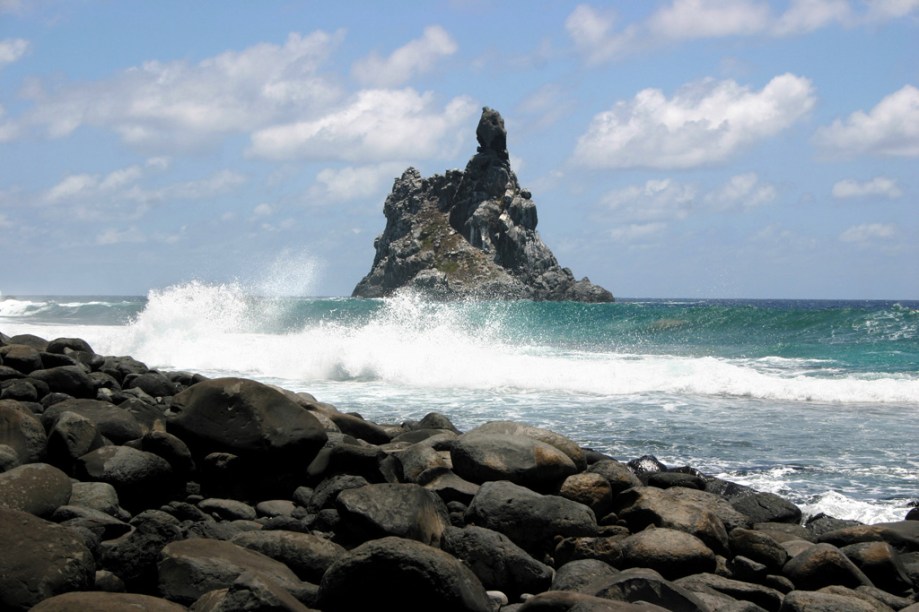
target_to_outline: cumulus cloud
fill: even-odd
[[[884,240],[893,237],[896,233],[896,228],[893,224],[872,223],[868,223],[851,227],[842,232],[839,237],[840,241],[857,244],[863,246],[879,240]]]
[[[379,196],[390,187],[395,177],[400,175],[407,165],[396,162],[361,166],[350,166],[342,168],[326,168],[317,173],[316,182],[308,194],[311,199],[326,202],[339,202]]]
[[[904,17],[919,10],[919,0],[868,0],[855,5],[849,0],[790,0],[783,11],[775,12],[771,4],[763,0],[672,0],[641,21],[619,25],[617,15],[611,11],[602,11],[585,4],[578,5],[569,15],[565,24],[566,30],[576,47],[590,64],[617,59],[638,51],[693,40],[747,36],[780,37],[805,34],[833,24],[850,27],[881,22]]]
[[[84,199],[110,193],[133,184],[145,174],[141,166],[133,165],[128,167],[115,170],[106,175],[92,174],[76,174],[67,176],[46,192],[44,198],[46,202],[51,203],[77,199]]]
[[[749,209],[764,204],[776,198],[776,190],[773,185],[763,182],[753,172],[732,176],[722,185],[706,191],[693,184],[679,182],[669,178],[648,180],[643,185],[635,185],[612,191],[605,195],[601,202],[619,218],[630,221],[670,220],[683,220],[695,212],[725,211],[732,209]]]
[[[107,228],[97,235],[96,240],[96,244],[102,246],[112,245],[122,243],[141,243],[146,242],[147,238],[138,228],[133,226],[122,230],[111,228]]]
[[[199,146],[220,135],[248,131],[280,119],[323,112],[341,96],[339,88],[319,71],[319,67],[342,38],[342,33],[331,34],[319,31],[305,36],[293,32],[283,45],[263,43],[238,51],[229,51],[194,64],[184,61],[162,62],[152,61],[127,69],[108,79],[59,85],[49,91],[39,82],[27,88],[35,107],[23,117],[24,123],[41,127],[50,137],[62,137],[85,125],[114,129],[126,143],[145,147],[168,148]]]
[[[250,153],[255,156],[276,159],[300,158],[307,159],[335,159],[350,162],[380,162],[392,159],[411,159],[450,156],[460,143],[459,132],[477,110],[477,106],[467,97],[454,98],[441,109],[436,106],[433,94],[418,92],[410,88],[398,90],[373,89],[361,91],[340,108],[317,119],[277,125],[262,129],[252,135]]]
[[[836,198],[843,199],[850,198],[881,197],[889,199],[895,199],[902,196],[902,192],[895,180],[885,177],[877,177],[869,181],[861,182],[850,179],[843,180],[835,183],[832,189],[832,195]]]
[[[658,89],[643,89],[631,100],[618,102],[610,110],[597,114],[592,120],[586,132],[579,138],[574,155],[577,162],[593,168],[687,168],[724,161],[743,148],[785,130],[808,113],[814,105],[816,99],[813,86],[808,79],[789,74],[774,77],[761,91],[754,91],[731,80],[719,81],[707,80],[685,86],[669,99]]]
[[[446,30],[439,26],[430,26],[425,29],[421,38],[413,40],[393,52],[389,57],[382,58],[376,52],[353,64],[352,75],[360,82],[375,87],[389,87],[402,85],[417,75],[430,72],[441,58],[454,54],[458,48],[456,43]]]
[[[899,90],[885,97],[873,108],[867,112],[860,110],[853,113],[844,119],[838,119],[830,125],[819,129],[814,137],[817,144],[828,150],[845,155],[870,154],[886,156],[919,156],[919,89],[911,85],[907,85]]]
[[[7,65],[19,60],[28,50],[29,46],[29,41],[22,39],[6,39],[0,41],[0,69]]]

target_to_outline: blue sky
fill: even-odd
[[[475,129],[482,106],[494,107],[505,117],[512,165],[539,208],[539,233],[563,265],[624,297],[709,297],[919,299],[919,0],[682,0],[599,3],[458,0],[417,2],[0,0],[0,293],[14,294],[138,294],[192,280],[241,283],[293,294],[348,295],[373,262],[373,240],[385,226],[381,208],[394,178],[410,165],[428,175],[463,166],[475,150]]]

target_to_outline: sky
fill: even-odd
[[[475,130],[483,105],[499,110],[506,123],[512,167],[538,207],[540,236],[563,265],[624,297],[882,299],[919,299],[919,0],[681,0],[584,3],[530,0],[356,1],[0,0],[0,294],[5,295],[137,295],[192,281],[241,284],[291,295],[346,296],[371,268],[374,238],[384,230],[383,204],[395,178],[411,165],[427,176],[462,167],[475,152]]]

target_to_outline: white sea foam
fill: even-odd
[[[11,298],[0,299],[0,318],[15,318],[22,317],[28,314],[32,314],[48,306],[48,302],[24,300]]]
[[[847,520],[855,520],[867,524],[898,521],[903,520],[909,509],[904,501],[868,501],[856,500],[836,491],[829,491],[816,497],[811,503],[798,504],[805,516],[811,516],[821,513],[837,518]]]

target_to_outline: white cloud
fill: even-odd
[[[734,0],[727,2],[720,0],[675,0],[670,6],[660,9],[648,19],[648,27],[651,33],[657,37],[672,40],[719,37],[756,34],[763,31],[767,28],[771,18],[768,4],[746,0]]]
[[[697,197],[697,190],[694,186],[679,183],[670,179],[653,179],[640,186],[631,186],[611,192],[603,198],[602,203],[625,218],[633,220],[666,219],[682,219],[687,217]]]
[[[716,209],[723,210],[739,207],[748,209],[760,206],[775,199],[777,191],[773,185],[761,183],[756,173],[751,172],[731,177],[725,185],[706,196],[706,202]]]
[[[849,0],[790,0],[782,13],[773,12],[772,3],[762,0],[673,0],[659,8],[642,21],[618,25],[617,15],[611,11],[602,11],[585,4],[578,5],[569,15],[565,24],[567,33],[589,64],[619,59],[634,52],[692,40],[748,36],[780,37],[805,34],[836,23],[848,27],[874,24],[904,17],[919,10],[919,0],[865,0],[857,5],[865,10],[857,11]]]
[[[839,240],[864,246],[872,242],[889,238],[896,234],[896,228],[893,224],[871,223],[850,227],[840,234]]]
[[[45,200],[51,204],[65,200],[83,199],[114,191],[133,183],[142,177],[144,171],[138,166],[132,166],[116,170],[104,176],[92,174],[81,174],[69,175],[63,179],[45,194]]]
[[[397,162],[355,167],[351,166],[335,169],[326,167],[317,174],[316,183],[309,192],[310,199],[338,202],[383,195],[392,184],[395,177],[400,176],[407,165]]]
[[[888,156],[919,156],[919,89],[911,85],[907,85],[899,90],[885,97],[869,112],[856,111],[844,120],[837,119],[833,124],[819,129],[814,137],[817,143],[829,150],[833,150],[846,155],[869,154]]]
[[[10,64],[20,59],[29,49],[29,41],[22,39],[6,39],[0,41],[0,70],[6,65]]]
[[[253,215],[256,217],[265,217],[269,216],[273,213],[273,209],[269,204],[265,203],[261,203],[253,209]]]
[[[877,177],[869,181],[861,182],[849,179],[836,182],[832,189],[832,195],[836,198],[842,199],[846,198],[879,197],[894,199],[901,197],[902,193],[895,180],[885,177]]]
[[[430,26],[425,29],[422,37],[411,41],[393,52],[388,58],[382,58],[376,53],[356,62],[352,70],[353,76],[360,82],[376,87],[389,87],[404,84],[416,75],[430,72],[441,58],[454,54],[459,47],[446,30],[439,26]]]
[[[278,125],[257,131],[252,136],[251,154],[272,159],[300,158],[329,160],[334,159],[352,162],[379,162],[394,159],[412,159],[450,156],[459,144],[459,129],[464,128],[477,109],[476,105],[467,97],[454,98],[442,109],[435,108],[433,93],[421,94],[410,88],[398,90],[364,90],[359,92],[343,107],[318,119]]]
[[[761,91],[753,91],[731,80],[721,81],[707,80],[685,86],[668,100],[659,89],[643,89],[631,101],[620,101],[609,110],[596,115],[586,131],[579,139],[574,155],[577,162],[593,168],[621,168],[640,167],[663,168],[687,168],[724,161],[743,148],[785,130],[809,112],[815,103],[814,88],[808,79],[789,74],[774,77]]]
[[[725,184],[705,192],[695,185],[676,181],[670,178],[648,180],[642,185],[635,185],[609,192],[600,202],[615,213],[616,218],[627,221],[678,220],[684,219],[696,212],[715,211],[724,211],[732,209],[750,209],[773,200],[777,196],[775,187],[760,180],[753,172],[730,177]]]
[[[112,228],[104,229],[96,238],[96,244],[103,246],[124,243],[141,243],[146,242],[147,238],[140,230],[133,226],[123,230]]]
[[[5,228],[12,227],[12,223],[5,214],[0,213],[0,228]]]
[[[651,222],[653,223],[630,224],[619,228],[613,229],[610,233],[610,237],[614,240],[620,242],[633,242],[642,240],[653,236],[660,233],[666,228],[666,224],[661,222]]]
[[[147,189],[136,185],[123,193],[121,197],[145,204],[161,201],[167,201],[179,199],[193,200],[210,198],[225,193],[247,181],[244,174],[228,170],[221,170],[206,178],[196,180],[179,182],[156,189]]]
[[[93,125],[115,130],[126,143],[150,148],[178,148],[201,145],[220,135],[250,131],[274,121],[323,112],[341,96],[338,86],[318,72],[321,64],[342,38],[342,33],[330,34],[320,31],[304,36],[293,32],[283,45],[263,43],[238,51],[229,51],[194,64],[183,61],[164,62],[152,61],[128,69],[108,79],[60,86],[49,93],[37,82],[27,88],[36,105],[22,120],[30,124],[42,126],[52,138],[66,136],[83,125]]]

